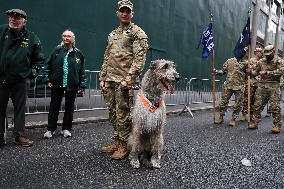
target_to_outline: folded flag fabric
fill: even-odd
[[[212,28],[213,26],[211,22],[203,31],[200,37],[198,48],[199,48],[200,44],[202,44],[203,45],[202,58],[207,59],[205,58],[209,58],[208,57],[212,51],[214,47],[213,35]]]
[[[242,59],[246,52],[245,52],[244,48],[248,46],[250,43],[250,17],[248,17],[247,22],[236,44],[234,51],[234,55],[238,61],[241,59]]]

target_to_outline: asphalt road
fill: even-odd
[[[247,130],[247,123],[241,123],[235,128],[225,125],[229,122],[230,114],[226,117],[226,123],[220,126],[212,124],[212,113],[208,111],[195,112],[195,119],[189,118],[186,113],[181,116],[175,115],[168,116],[168,122],[165,131],[165,145],[162,157],[161,169],[157,170],[148,169],[143,166],[137,170],[131,169],[128,159],[120,161],[111,160],[110,155],[99,153],[100,145],[110,142],[111,128],[108,122],[93,123],[85,125],[75,125],[73,129],[73,137],[66,139],[58,134],[52,139],[46,140],[41,137],[46,129],[40,128],[28,129],[27,133],[35,142],[33,147],[26,148],[14,146],[10,131],[7,146],[0,150],[0,189],[13,188],[75,188],[117,188],[134,188],[138,189],[145,188],[202,188],[206,189],[217,188],[254,188],[258,189],[265,188],[271,189],[275,188],[284,189],[284,133],[274,135],[270,133],[272,122],[272,118],[263,118],[258,130]],[[250,167],[244,166],[241,162],[246,157],[251,163]]]

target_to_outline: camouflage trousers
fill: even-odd
[[[250,115],[254,114],[253,113],[253,106],[255,99],[255,95],[257,88],[257,86],[250,86]],[[248,88],[247,90],[248,86],[247,84],[244,91],[243,105],[242,110],[242,114],[248,114]]]
[[[281,115],[280,96],[280,87],[278,83],[268,83],[264,84],[259,84],[259,85],[256,92],[255,98],[255,102],[253,106],[254,109],[253,118],[256,124],[258,124],[260,120],[261,116],[261,113],[268,101],[270,102],[270,108],[269,108],[272,114],[274,120],[273,121],[274,126],[281,127],[282,123]]]
[[[219,105],[219,107],[220,115],[224,116],[226,111],[227,110],[229,101],[232,95],[234,94],[235,98],[235,103],[233,107],[233,111],[232,118],[237,118],[241,110],[243,96],[243,92],[241,90],[237,90],[227,89],[225,86],[223,93],[222,91],[221,101]]]
[[[129,90],[121,87],[120,83],[112,82],[105,82],[105,85],[106,89],[104,93],[104,98],[106,102],[106,104],[109,110],[109,119],[113,126],[114,132],[114,139],[118,139],[123,141],[127,141],[129,134],[131,130],[131,119],[129,99]]]

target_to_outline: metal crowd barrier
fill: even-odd
[[[106,109],[106,105],[99,86],[99,71],[94,71],[86,70],[87,83],[87,87],[85,93],[82,97],[78,96],[75,101],[75,111],[86,111],[101,110]],[[30,86],[28,90],[26,109],[26,115],[47,114],[49,109],[50,99],[50,90],[43,81],[43,76],[40,76],[33,81],[28,84]],[[188,78],[183,78],[178,82],[174,84],[175,92],[174,94],[167,94],[165,100],[167,106],[173,106],[180,105],[184,104],[184,98],[187,93],[186,86],[188,82]],[[62,103],[61,112],[65,111],[64,110],[64,103]]]
[[[172,106],[183,105],[185,106],[183,111],[188,110],[192,117],[193,116],[189,107],[190,104],[212,103],[212,82],[210,79],[186,78],[182,78],[179,82],[174,83],[175,93],[173,94],[167,94],[165,101],[167,106]],[[86,70],[87,83],[87,87],[83,96],[78,96],[75,101],[75,111],[89,111],[106,109],[106,105],[100,90],[99,85],[99,71],[94,71]],[[49,90],[41,77],[40,77],[31,82],[31,86],[28,91],[28,97],[26,107],[26,115],[37,114],[47,114],[49,109],[50,97],[50,88]],[[216,80],[216,102],[220,97],[220,93],[222,90],[223,84],[220,80]],[[61,108],[62,113],[64,110],[64,105]]]
[[[187,78],[183,78],[174,84],[175,92],[174,94],[167,94],[165,101],[167,106],[176,106],[181,105],[184,109],[179,113],[188,112],[192,118],[194,117],[191,109],[206,104],[212,104],[213,100],[212,87],[212,79]],[[99,85],[99,71],[86,70],[87,84],[87,88],[83,96],[78,96],[75,101],[75,111],[77,112],[86,111],[103,110],[107,109],[105,102],[100,90]],[[28,83],[28,88],[26,108],[26,115],[47,114],[49,110],[50,98],[50,89],[46,85],[44,81],[44,76],[39,76],[34,80]],[[216,84],[216,107],[221,98],[221,94],[223,87],[223,82],[219,80],[215,80]],[[13,115],[11,102],[9,102],[8,107],[8,111],[7,115],[9,119],[13,122],[12,113]],[[64,112],[64,102],[62,104],[60,112]],[[284,93],[284,88],[281,86],[281,93]],[[284,95],[281,95],[281,101],[284,101]]]
[[[184,78],[174,84],[175,92],[174,94],[167,94],[165,101],[167,106],[185,106],[181,113],[187,111],[193,117],[191,106],[194,104],[208,103],[212,103],[212,84],[210,79]],[[103,96],[99,87],[99,71],[86,70],[87,83],[87,87],[83,96],[76,96],[74,111],[78,112],[99,110],[103,110],[107,109]],[[29,82],[28,85],[26,109],[26,115],[48,114],[50,101],[50,89],[46,85],[44,81],[44,76],[39,76],[34,80]],[[216,80],[216,103],[219,99],[221,94],[222,88],[222,83],[220,80]],[[13,116],[12,105],[13,103],[9,102],[8,106],[8,110],[7,117],[13,121],[12,114]],[[60,112],[64,112],[64,103],[62,103]]]
[[[87,87],[83,96],[77,96],[75,102],[75,108],[74,106],[75,111],[90,111],[100,109],[106,109],[106,105],[101,94],[99,87],[99,71],[94,71],[86,70],[87,83]],[[50,98],[50,90],[43,81],[43,76],[39,76],[39,77],[32,81],[27,85],[29,85],[27,94],[26,115],[43,114],[47,114],[49,110]],[[64,102],[60,111],[63,112],[64,110]]]
[[[180,113],[187,112],[192,116],[190,117],[194,117],[192,112],[191,110],[191,106],[194,105],[198,106],[198,104],[214,103],[213,102],[212,82],[212,80],[210,79],[205,79],[191,78],[188,82],[186,88],[186,93],[184,101],[184,107]],[[216,94],[215,92],[216,100],[216,104],[221,98],[221,92],[223,88],[223,84],[224,83],[219,80],[215,80],[216,86]]]

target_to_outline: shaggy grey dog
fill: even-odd
[[[163,145],[163,131],[166,124],[166,108],[164,100],[167,89],[171,93],[175,92],[172,86],[172,82],[176,81],[180,77],[176,70],[174,62],[165,60],[156,60],[151,63],[149,70],[145,74],[142,80],[141,87],[136,97],[132,118],[133,127],[128,140],[128,147],[130,151],[129,157],[131,166],[134,168],[140,168],[140,162],[146,165],[147,167],[160,168],[161,153]]]

